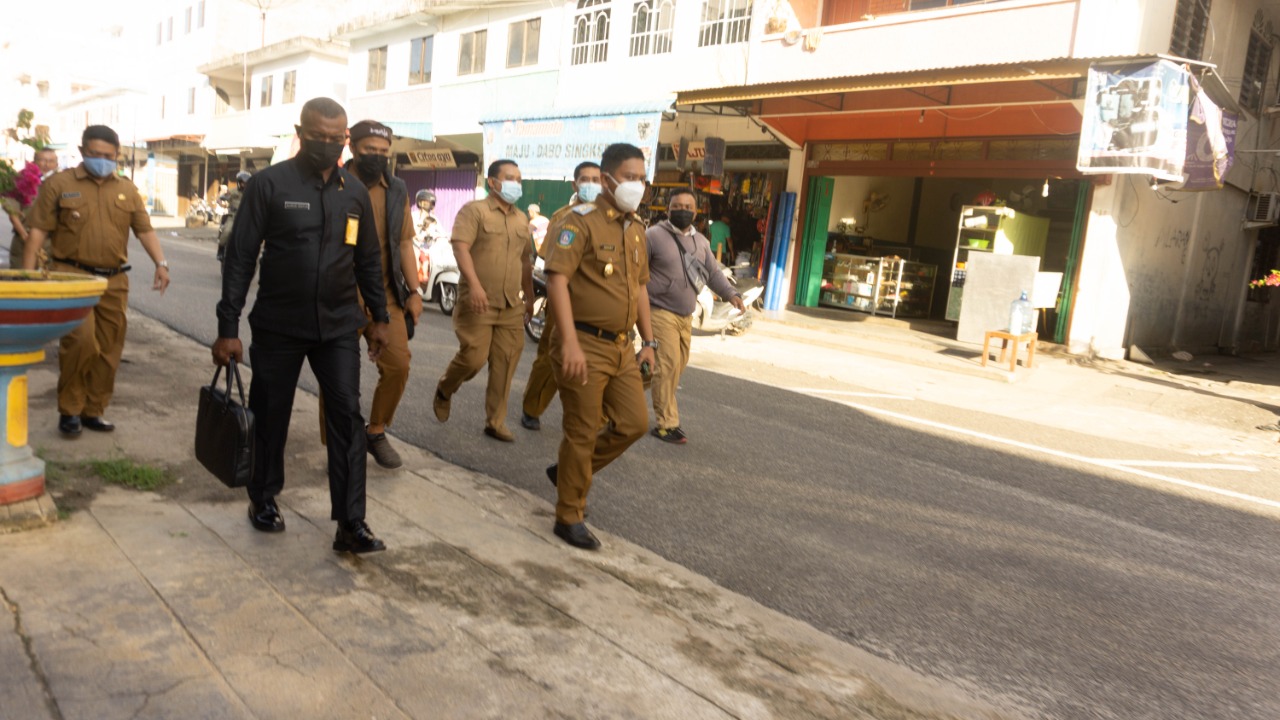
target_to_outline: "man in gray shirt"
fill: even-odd
[[[689,360],[692,317],[703,282],[718,296],[729,301],[738,310],[745,311],[743,301],[724,274],[722,265],[715,259],[708,240],[692,227],[696,212],[696,199],[692,188],[679,188],[671,192],[668,202],[669,219],[650,227],[646,235],[648,248],[650,275],[648,289],[654,338],[658,343],[655,370],[651,388],[656,424],[652,434],[666,442],[683,445],[688,439],[680,427],[676,393],[680,378]]]

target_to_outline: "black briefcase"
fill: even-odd
[[[234,488],[247,486],[253,476],[255,447],[253,412],[246,405],[244,389],[234,358],[227,369],[225,389],[217,386],[222,367],[218,367],[210,384],[200,388],[195,440],[195,452],[197,460],[226,486]],[[239,392],[239,403],[232,396],[232,379],[233,375]]]

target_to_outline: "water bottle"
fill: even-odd
[[[1026,292],[1023,291],[1019,299],[1012,302],[1010,312],[1009,333],[1022,334],[1030,332],[1035,323],[1035,314]]]

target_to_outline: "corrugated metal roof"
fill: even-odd
[[[631,103],[546,109],[537,112],[523,113],[517,110],[497,111],[483,116],[478,120],[482,124],[518,120],[522,121],[551,120],[563,118],[641,114],[659,112],[669,109],[675,100],[674,96],[667,96],[663,98]]]

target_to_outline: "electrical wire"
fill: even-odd
[[[1040,124],[1047,130],[1054,134],[1062,136],[1073,135],[1079,134],[1079,130],[1071,130],[1064,132],[1055,130],[1046,123],[1038,114],[1034,106],[1028,106],[1028,108]]]
[[[958,121],[971,121],[981,119],[991,115],[1005,108],[1002,106],[998,106],[987,112],[973,117],[954,117],[941,110],[932,110],[930,111],[948,119]]]
[[[1127,185],[1134,195],[1134,209],[1132,215],[1127,222],[1122,222],[1117,218],[1116,223],[1118,227],[1127,229],[1136,219],[1140,210],[1140,196],[1134,184],[1134,177],[1131,173],[1124,177],[1128,180]]]

